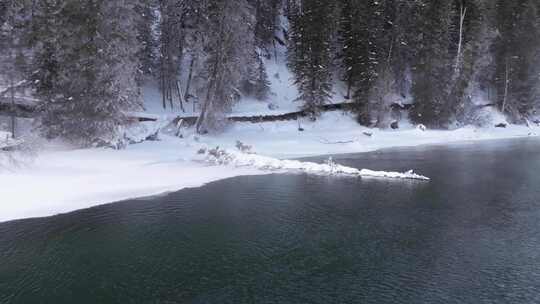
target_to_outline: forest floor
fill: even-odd
[[[484,128],[466,127],[451,131],[427,130],[423,131],[413,126],[404,126],[399,130],[389,130],[369,129],[358,125],[352,116],[338,112],[331,112],[323,115],[317,122],[301,121],[262,123],[237,123],[228,127],[223,133],[200,136],[191,129],[184,130],[181,138],[163,134],[158,141],[150,141],[128,146],[124,151],[100,148],[75,150],[60,146],[46,146],[37,155],[9,167],[0,168],[0,222],[25,218],[48,216],[126,199],[156,195],[191,187],[197,187],[209,182],[236,176],[269,173],[256,168],[231,166],[214,166],[202,161],[199,150],[218,147],[234,151],[238,141],[252,147],[252,153],[283,159],[320,155],[367,152],[385,148],[484,140],[537,136],[540,132],[540,127],[510,126],[506,128]]]

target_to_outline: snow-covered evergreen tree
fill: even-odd
[[[304,109],[311,113],[313,120],[318,114],[318,106],[322,105],[328,102],[332,94],[333,83],[331,69],[332,58],[331,51],[331,36],[335,31],[333,24],[333,2],[318,0],[300,0],[289,2],[288,12],[290,23],[290,39],[288,59],[288,63],[295,76],[295,82],[300,93],[298,100],[304,102]]]
[[[417,14],[415,24],[418,36],[414,43],[416,47],[416,55],[412,65],[412,93],[414,100],[414,107],[411,113],[411,120],[416,123],[421,123],[427,126],[437,128],[446,127],[450,121],[451,115],[449,104],[450,83],[452,76],[452,57],[450,53],[455,12],[454,4],[449,1],[429,0],[431,1],[419,1],[415,10]]]
[[[206,54],[204,75],[205,73],[207,81],[204,91],[203,103],[197,125],[198,132],[205,132],[220,128],[223,121],[222,116],[231,109],[232,105],[237,101],[241,94],[240,87],[246,76],[249,67],[253,64],[252,59],[255,48],[254,29],[254,14],[253,7],[245,0],[230,1],[226,0],[210,0],[207,9],[208,17],[205,27],[206,40],[204,49]]]
[[[101,141],[112,141],[118,134],[119,129],[126,121],[125,111],[137,109],[140,105],[136,79],[138,63],[135,56],[138,50],[134,23],[135,17],[134,2],[128,3],[112,1],[84,0],[70,0],[60,4],[59,10],[51,11],[44,17],[53,19],[49,24],[52,36],[47,35],[42,39],[55,39],[41,42],[43,53],[36,56],[42,72],[36,75],[35,81],[38,85],[38,94],[40,102],[42,128],[47,137],[62,137],[77,144],[85,146]],[[50,60],[44,60],[47,55],[51,55]]]
[[[532,113],[537,106],[538,94],[538,88],[540,81],[540,4],[533,0],[524,1],[497,1],[497,27],[499,31],[495,47],[496,79],[499,109],[516,122]]]
[[[347,96],[355,101],[358,114],[358,119],[361,124],[371,125],[380,121],[379,114],[386,110],[385,106],[385,95],[393,91],[393,76],[391,62],[395,40],[393,30],[395,5],[393,1],[361,1],[347,0],[342,3],[340,30],[340,36],[343,44],[341,54],[347,88]]]
[[[139,45],[139,50],[137,54],[138,60],[140,64],[140,68],[143,75],[150,76],[156,75],[158,62],[156,31],[157,19],[157,0],[140,0],[138,4],[135,5],[136,18],[137,38]]]

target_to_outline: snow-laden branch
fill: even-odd
[[[233,165],[239,167],[250,167],[265,170],[275,171],[279,170],[298,171],[315,174],[356,176],[401,179],[430,180],[428,177],[416,174],[412,170],[404,173],[394,172],[376,171],[365,169],[360,170],[355,168],[340,165],[334,162],[331,157],[326,163],[321,164],[310,162],[305,162],[294,160],[283,160],[259,155],[227,150],[216,149],[205,151],[206,156],[205,161],[217,165]]]
[[[0,92],[0,96],[3,96],[12,90],[14,90],[24,86],[28,84],[29,82],[26,80],[22,80],[16,83],[11,86],[7,86],[7,87],[1,89]]]

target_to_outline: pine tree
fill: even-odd
[[[252,64],[251,60],[255,48],[253,24],[254,24],[254,16],[253,7],[245,0],[230,1],[226,0],[211,0],[207,8],[208,18],[204,28],[207,36],[205,46],[206,56],[204,72],[207,80],[204,90],[205,94],[204,101],[196,127],[198,132],[203,133],[213,130],[220,129],[223,122],[223,115],[230,110],[235,101],[239,99],[241,93],[240,86],[246,75],[248,67]]]
[[[334,12],[333,3],[321,0],[302,0],[297,2],[289,3],[289,14],[291,36],[290,37],[291,42],[289,46],[288,63],[295,76],[295,83],[299,89],[300,95],[297,100],[301,100],[304,104],[304,109],[311,113],[313,120],[318,114],[318,106],[322,105],[328,102],[332,94],[331,51],[331,36],[335,30],[332,25],[332,13]]]
[[[456,29],[451,48],[456,51],[453,55],[454,59],[453,74],[451,82],[451,90],[449,98],[449,109],[458,124],[475,123],[477,106],[474,99],[478,97],[484,99],[492,89],[490,83],[493,73],[493,58],[491,49],[495,36],[495,30],[493,24],[493,2],[480,0],[456,0],[456,8],[458,13],[454,22]]]
[[[159,10],[161,17],[159,26],[160,38],[159,36],[160,52],[159,61],[160,71],[159,75],[160,81],[160,87],[162,94],[162,104],[165,110],[167,107],[174,108],[175,98],[178,102],[179,106],[183,109],[181,91],[179,85],[179,80],[185,44],[185,32],[182,25],[183,19],[186,13],[185,1],[169,0],[161,0],[159,3]]]
[[[396,35],[394,31],[395,13],[395,2],[390,0],[382,1],[367,1],[345,0],[342,4],[342,9],[340,27],[340,34],[342,45],[341,58],[348,90],[347,97],[352,97],[356,104],[356,110],[358,114],[358,120],[361,124],[370,125],[374,123],[381,124],[383,119],[383,112],[387,110],[387,101],[386,96],[395,89],[394,76],[391,64],[395,45]]]
[[[15,95],[24,89],[26,83],[27,65],[27,60],[29,56],[28,37],[27,27],[30,14],[30,4],[26,1],[6,1],[0,5],[1,11],[0,16],[0,54],[0,83],[5,88],[0,93],[0,103],[10,104],[12,108],[10,115],[10,130],[12,137],[17,137],[17,120],[15,116],[15,108],[16,100]]]
[[[431,0],[417,5],[416,9],[419,17],[416,23],[418,38],[414,42],[417,47],[415,59],[412,66],[412,92],[414,100],[414,106],[411,112],[411,120],[415,123],[421,123],[434,128],[446,128],[452,118],[449,109],[449,100],[450,90],[449,85],[452,75],[451,36],[455,10],[453,3],[448,1]]]
[[[259,52],[255,51],[251,55],[252,59],[247,62],[247,71],[242,82],[241,90],[244,95],[248,96],[253,97],[258,100],[266,100],[270,93],[270,83],[262,56]]]
[[[37,93],[40,98],[42,128],[47,137],[62,137],[74,143],[85,146],[101,141],[110,142],[118,135],[119,129],[126,121],[124,111],[136,109],[140,106],[138,96],[139,92],[135,81],[138,63],[136,59],[137,43],[134,28],[134,9],[133,4],[106,1],[88,0],[71,0],[61,4],[60,10],[46,17],[55,19],[50,24],[55,41],[44,41],[43,45],[54,45],[54,49],[47,47],[42,48],[43,54],[37,56],[42,73],[37,75],[38,88]],[[51,61],[43,60],[47,54],[51,54]]]
[[[499,109],[517,123],[522,117],[526,117],[534,110],[535,106],[537,87],[539,83],[540,67],[539,55],[540,47],[539,5],[536,1],[529,0],[525,1],[497,1],[497,25],[499,32],[495,47],[496,65],[496,76],[495,81],[497,85]]]
[[[154,29],[157,23],[157,18],[156,13],[157,5],[155,0],[142,0],[134,7],[136,14],[136,20],[135,20],[137,31],[137,39],[139,46],[139,50],[137,53],[137,57],[140,64],[140,69],[143,75],[148,76],[154,76],[157,72],[157,42]]]
[[[266,55],[270,55],[270,46],[273,46],[275,42],[274,37],[279,25],[278,24],[278,19],[282,2],[282,0],[249,0],[255,10],[255,38],[257,47],[265,51]]]

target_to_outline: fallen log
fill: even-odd
[[[0,102],[0,114],[11,115],[13,115],[17,117],[26,118],[30,118],[34,117],[37,111],[36,110],[35,106],[17,103],[13,104],[4,102]]]
[[[300,111],[292,112],[280,114],[266,115],[244,116],[230,116],[226,119],[231,122],[243,122],[258,123],[267,122],[286,121],[297,120],[300,118],[308,117],[310,115],[310,111],[302,110]],[[342,111],[348,111],[353,110],[355,105],[352,103],[339,103],[337,104],[332,104],[322,105],[317,107],[319,111],[323,112]],[[182,119],[184,120],[184,124],[190,126],[194,125],[199,117],[192,116],[190,117],[179,117],[174,121],[175,123]]]
[[[227,120],[231,122],[246,122],[255,123],[297,120],[300,118],[307,117],[310,115],[309,111],[303,110],[280,114],[278,114],[247,116],[228,116]],[[33,105],[24,104],[18,103],[12,104],[8,102],[2,102],[0,99],[0,114],[9,115],[13,114],[18,117],[27,118],[35,117],[38,109]],[[317,108],[320,112],[343,111],[350,111],[354,109],[355,105],[354,103],[338,103],[334,104],[329,104],[318,106]],[[128,113],[128,118],[135,121],[144,122],[154,122],[159,119],[143,113]],[[179,116],[172,121],[172,122],[176,124],[182,119],[185,126],[192,126],[196,124],[198,116]]]

